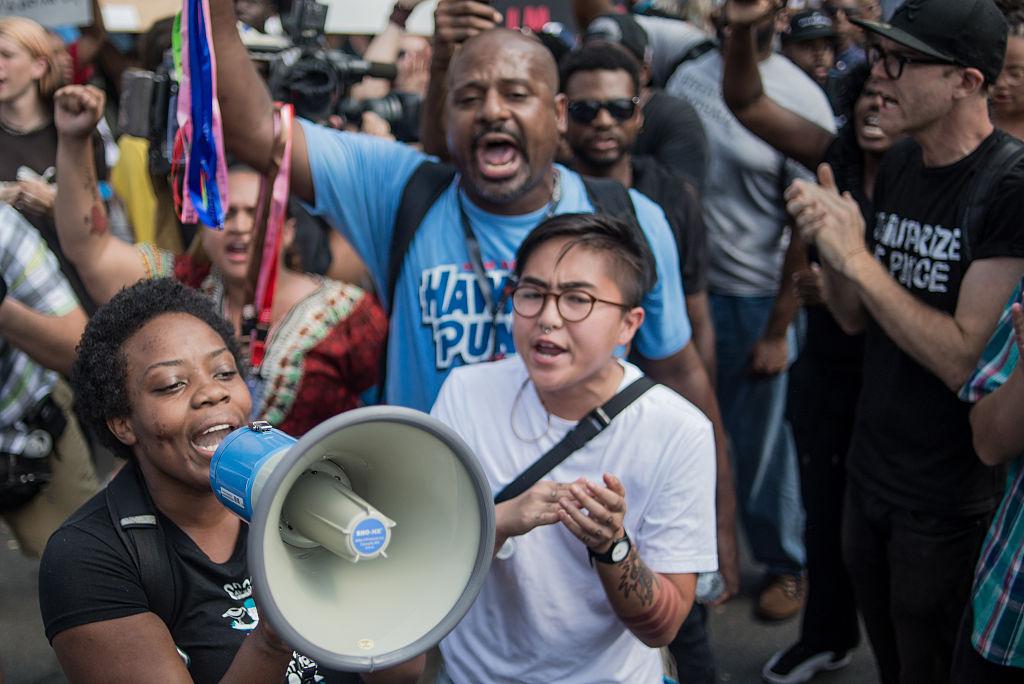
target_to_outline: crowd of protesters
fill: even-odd
[[[291,1],[209,0],[227,164],[228,206],[219,229],[181,223],[179,173],[165,154],[166,133],[130,131],[130,82],[141,73],[174,73],[175,21],[163,18],[139,36],[109,35],[95,0],[91,26],[51,31],[24,17],[0,17],[0,512],[25,555],[41,557],[39,587],[45,633],[70,681],[350,682],[360,677],[318,668],[257,617],[245,555],[247,526],[219,504],[209,488],[209,460],[228,433],[259,418],[298,437],[337,413],[376,402],[427,410],[466,439],[497,493],[585,418],[650,380],[595,436],[521,495],[497,505],[496,556],[477,603],[434,653],[361,678],[379,682],[716,682],[708,609],[740,593],[739,542],[762,571],[753,610],[761,621],[802,620],[798,639],[763,664],[766,683],[795,684],[847,666],[864,633],[883,684],[1024,681],[1024,308],[1024,3],[1017,0],[645,0],[572,0],[575,25],[516,31],[484,0],[438,0],[430,38],[405,31],[419,0],[399,0],[377,36],[320,36],[324,48],[397,67],[394,80],[367,77],[317,93],[281,76],[274,55],[289,44]],[[102,484],[134,488],[154,503],[176,588],[169,614],[155,602],[113,526]],[[265,246],[267,215],[260,189],[288,169],[291,192],[276,254]],[[276,266],[262,337],[252,332],[255,275]],[[287,117],[273,99],[292,100],[297,116],[288,148],[279,141]]]

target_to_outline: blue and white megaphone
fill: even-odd
[[[259,610],[292,647],[327,668],[358,672],[377,670],[401,663],[433,647],[458,623],[480,591],[492,558],[495,528],[494,511],[489,484],[471,451],[453,431],[424,413],[397,407],[366,407],[335,416],[297,440],[261,421],[235,431],[224,440],[213,457],[210,472],[211,487],[223,504],[249,522],[248,562]]]

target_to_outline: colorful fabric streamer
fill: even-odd
[[[185,223],[200,222],[211,228],[222,229],[227,202],[227,174],[221,117],[216,94],[216,62],[213,48],[208,0],[183,0],[180,55],[181,79],[178,96],[177,116],[179,127],[175,155],[184,157],[185,171],[181,196],[181,220]]]

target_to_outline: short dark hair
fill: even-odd
[[[639,94],[640,88],[640,65],[633,55],[620,45],[611,42],[595,40],[587,43],[581,47],[570,52],[562,59],[560,66],[560,91],[566,92],[569,80],[575,73],[583,71],[613,71],[622,70],[628,74],[633,84],[634,94]]]
[[[127,389],[127,361],[123,349],[124,343],[150,321],[163,314],[182,313],[190,315],[209,325],[222,338],[241,370],[240,349],[231,325],[215,311],[212,301],[206,296],[170,277],[143,281],[122,290],[97,310],[88,323],[78,346],[70,380],[76,398],[75,409],[80,424],[93,431],[104,445],[121,457],[132,458],[131,450],[116,438],[107,425],[108,419],[126,417],[130,412]]]
[[[632,307],[640,305],[644,297],[654,286],[657,280],[655,260],[645,235],[635,221],[620,219],[603,213],[571,213],[558,215],[545,220],[530,232],[518,248],[516,255],[515,274],[517,279],[521,277],[527,261],[539,247],[550,240],[567,238],[568,242],[563,251],[563,256],[573,248],[580,247],[606,256],[614,265],[609,274],[618,285],[623,297],[623,304]]]

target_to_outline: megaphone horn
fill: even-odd
[[[495,526],[491,489],[480,466],[465,443],[445,425],[423,413],[399,407],[367,407],[333,417],[297,440],[261,421],[235,431],[224,440],[212,459],[210,477],[212,490],[224,505],[250,523],[247,558],[259,610],[293,648],[327,668],[364,673],[401,663],[431,648],[459,622],[481,589],[492,558]]]

